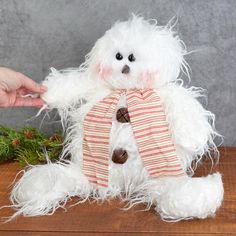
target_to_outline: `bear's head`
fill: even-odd
[[[187,64],[184,59],[186,52],[183,42],[179,38],[173,30],[171,26],[157,26],[156,21],[152,20],[147,21],[142,18],[133,15],[128,21],[118,22],[99,39],[97,41],[93,48],[86,58],[87,69],[93,72],[93,75],[100,80],[113,89],[135,89],[154,88],[177,79],[181,71],[187,71]]]

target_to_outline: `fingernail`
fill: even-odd
[[[41,86],[41,90],[42,92],[46,92],[48,89],[46,86],[42,85]]]

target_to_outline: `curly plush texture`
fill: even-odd
[[[205,109],[197,99],[203,96],[202,89],[193,87],[185,88],[179,77],[181,71],[188,74],[188,66],[183,57],[187,52],[183,43],[170,25],[164,26],[158,26],[154,20],[147,21],[140,17],[134,16],[127,21],[118,22],[99,39],[80,67],[58,71],[53,69],[43,83],[49,89],[42,97],[46,102],[49,109],[57,108],[66,132],[66,143],[61,157],[62,161],[57,163],[31,167],[16,184],[12,191],[11,199],[17,211],[13,217],[20,214],[30,216],[51,214],[59,207],[63,207],[66,201],[73,196],[79,196],[82,201],[92,198],[98,200],[105,200],[114,197],[119,197],[128,204],[128,208],[140,203],[145,203],[147,208],[154,207],[164,220],[178,220],[194,218],[205,218],[209,216],[213,216],[223,200],[223,187],[221,175],[217,173],[204,177],[192,178],[194,170],[193,163],[199,162],[204,154],[210,153],[213,160],[218,160],[218,153],[214,140],[219,135],[214,128],[215,115]],[[138,152],[131,125],[127,123],[119,123],[113,117],[110,138],[110,149],[121,148],[126,149],[129,155],[127,162],[122,165],[117,164],[109,160],[109,179],[108,188],[92,188],[81,170],[81,166],[83,162],[83,121],[85,116],[96,103],[117,89],[143,89],[150,88],[155,89],[161,99],[180,163],[188,175],[181,177],[172,177],[155,179],[151,178],[144,167]],[[124,96],[119,101],[117,108],[126,106],[126,100]],[[122,69],[126,64],[130,67],[130,73],[126,75],[122,73]],[[63,159],[67,154],[71,154],[71,161],[64,164]],[[122,60],[117,60],[115,55],[119,52],[123,56]],[[128,58],[132,52],[136,60],[131,62]]]

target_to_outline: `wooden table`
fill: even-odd
[[[99,205],[96,203],[90,203],[80,204],[71,208],[67,208],[66,212],[62,209],[57,210],[55,214],[51,216],[37,217],[20,217],[10,223],[0,224],[0,236],[11,235],[11,236],[30,235],[41,235],[45,236],[52,235],[94,235],[158,235],[179,235],[183,236],[200,235],[202,236],[215,234],[220,235],[236,235],[236,148],[220,148],[221,158],[219,166],[217,168],[223,175],[225,194],[223,205],[217,213],[216,217],[203,220],[197,220],[183,221],[175,223],[171,223],[163,222],[153,209],[146,211],[140,211],[144,206],[139,206],[130,210],[126,211],[121,210],[122,204],[115,200]],[[17,163],[13,162],[0,165],[0,206],[9,204],[9,195],[11,188],[10,186],[16,174],[20,169]],[[197,174],[208,174],[211,166],[207,164],[201,167]],[[0,212],[0,217],[10,215],[14,212],[10,209],[2,209]],[[72,202],[67,204],[68,207]]]

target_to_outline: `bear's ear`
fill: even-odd
[[[90,52],[85,56],[85,60],[84,64],[91,69],[91,67],[94,67],[96,70],[97,73],[98,65],[100,65],[99,60],[100,60],[100,56],[99,52],[102,50],[101,47],[102,43],[102,39],[101,38],[97,40],[94,45]]]
[[[161,27],[157,26],[155,30],[154,43],[156,52],[156,56],[158,63],[158,68],[161,77],[160,80],[164,82],[168,82],[176,80],[179,76],[181,71],[189,77],[189,67],[184,58],[187,52],[185,45],[178,35],[173,29],[173,25],[169,25],[169,23],[165,26]]]
[[[147,40],[145,42],[149,44],[149,48],[151,49],[152,53],[152,60],[156,61],[156,69],[160,72],[159,76],[159,80],[164,83],[175,80],[178,78],[181,71],[189,77],[189,67],[184,58],[187,53],[185,45],[178,35],[175,30],[177,23],[177,17],[173,17],[165,26],[158,25],[157,20],[153,19],[146,20],[142,17],[133,15],[129,20],[130,25],[134,33],[135,32],[139,32],[138,36],[141,31],[143,36],[145,35]]]

